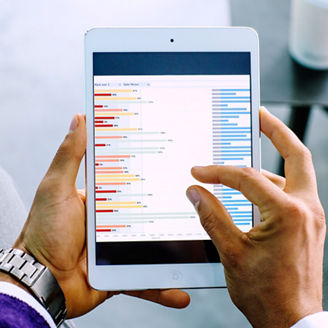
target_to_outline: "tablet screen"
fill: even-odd
[[[197,183],[190,174],[191,166],[215,164],[248,167],[252,166],[251,117],[251,99],[250,52],[175,52],[140,53],[93,53],[94,103],[95,183],[96,264],[137,264],[215,262],[220,260],[194,209],[184,193],[188,186]],[[221,200],[231,215],[235,224],[243,231],[248,231],[253,225],[253,206],[240,192],[221,185],[203,185]]]

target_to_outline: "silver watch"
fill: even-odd
[[[47,267],[39,263],[36,259],[20,250],[16,249],[0,249],[0,271],[4,271],[14,277],[30,290],[35,297],[46,309],[52,317],[57,327],[65,320],[67,311],[65,303],[65,297],[60,287],[55,278]]]

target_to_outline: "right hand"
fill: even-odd
[[[326,227],[324,212],[317,193],[316,179],[310,152],[300,141],[283,123],[268,112],[262,109],[260,113],[261,129],[271,140],[284,159],[286,179],[266,172],[261,173],[253,169],[223,166],[193,167],[192,174],[196,179],[204,183],[222,184],[241,191],[245,197],[259,208],[262,221],[247,233],[241,232],[234,224],[228,212],[216,197],[200,186],[192,186],[187,191],[187,195],[197,209],[203,226],[214,242],[224,266],[227,285],[232,301],[245,315],[254,327],[280,327],[289,327],[305,316],[322,310],[322,277],[323,251]]]

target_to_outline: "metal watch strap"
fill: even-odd
[[[39,263],[36,259],[20,250],[16,249],[0,249],[0,271],[3,271],[13,276],[30,290],[38,301],[45,307],[52,317],[56,325],[59,326],[65,319],[67,312],[65,302],[65,298],[63,293],[55,278],[47,267]]]

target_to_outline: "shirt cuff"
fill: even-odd
[[[314,314],[309,315],[305,317],[299,321],[294,325],[290,328],[327,328],[328,326],[328,312],[324,311],[323,312],[319,312]]]
[[[56,326],[52,318],[48,312],[33,296],[23,289],[13,284],[6,282],[0,282],[0,293],[14,297],[26,303],[27,304],[40,314],[45,320],[51,328],[56,328]]]

